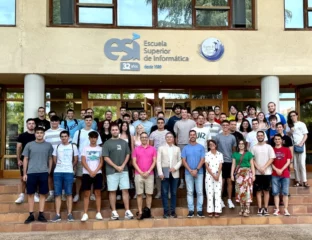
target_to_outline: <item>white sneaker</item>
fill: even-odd
[[[62,201],[66,201],[67,199],[65,194],[62,194],[61,199]]]
[[[179,186],[179,189],[181,189],[185,188],[184,180],[183,182],[182,180]]]
[[[172,193],[168,192],[168,199],[171,199],[171,194]]]
[[[75,203],[79,201],[79,194],[76,194],[73,199],[74,204]]]
[[[15,202],[15,203],[20,204],[24,202],[24,193],[21,193]]]
[[[86,213],[84,213],[81,219],[82,222],[84,222],[88,220],[88,214]]]
[[[284,216],[290,216],[290,214],[288,210],[286,208],[284,211]]]
[[[224,208],[226,207],[223,200],[221,198],[221,207]]]
[[[235,206],[230,198],[229,200],[228,198],[228,207],[231,208],[235,208]]]
[[[125,213],[125,219],[133,219],[134,218],[132,212],[129,210],[128,209]]]
[[[53,202],[55,200],[53,195],[49,195],[46,200],[46,202]]]
[[[157,199],[161,198],[161,192],[160,191],[156,194],[155,198]]]
[[[95,201],[96,199],[95,195],[93,193],[92,195],[91,193],[90,198],[91,201]]]
[[[121,200],[121,195],[117,195],[116,199],[117,201]]]
[[[97,220],[103,220],[102,216],[100,212],[98,212],[95,217]]]
[[[146,198],[146,194],[143,193],[142,196],[143,200],[144,199]]]
[[[119,219],[119,215],[118,215],[117,211],[112,211],[111,219],[114,220],[118,220]]]

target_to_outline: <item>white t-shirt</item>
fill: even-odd
[[[255,130],[252,131],[247,134],[246,141],[247,142],[250,144],[249,147],[249,151],[251,150],[253,146],[254,146],[258,143],[257,136],[257,132],[262,130],[253,131]],[[264,141],[268,141],[268,139],[266,133],[264,132],[265,137]]]
[[[81,161],[81,154],[84,148],[85,147],[90,145],[89,136],[88,137],[89,132],[94,131],[93,129],[88,130],[82,129],[81,129],[79,145],[79,161]],[[74,135],[72,143],[77,144],[78,144],[78,139],[79,131],[76,131]],[[98,145],[101,145],[102,143],[102,141],[100,135],[99,136],[97,142]]]
[[[195,130],[197,135],[197,137],[196,142],[200,144],[205,148],[205,151],[207,154],[208,150],[207,145],[207,141],[211,139],[211,136],[210,129],[206,127],[201,128],[195,127],[191,129],[194,130]]]
[[[299,144],[302,140],[305,134],[308,134],[308,130],[307,129],[306,124],[300,121],[296,121],[298,122],[294,123],[294,132],[292,133],[294,142],[294,144]]]
[[[57,145],[61,144],[60,133],[66,129],[59,128],[55,130],[54,130],[50,128],[46,131],[45,132],[44,138],[46,142],[48,142],[52,144],[53,148],[54,149],[55,149]]]
[[[251,148],[251,152],[254,156],[254,160],[257,164],[259,167],[263,167],[269,160],[276,157],[273,149],[270,144],[265,144],[261,145],[257,144]],[[271,165],[267,167],[265,171],[265,175],[272,175],[272,167]],[[256,175],[262,175],[257,169],[256,170]]]
[[[86,158],[86,162],[91,171],[95,171],[98,166],[99,166],[102,155],[102,147],[98,146],[94,147],[89,146],[85,146],[81,154],[81,156],[85,156]],[[83,174],[89,174],[89,173],[83,166]],[[97,173],[102,173],[102,171],[100,168]]]
[[[54,156],[58,157],[57,158],[56,166],[54,172],[69,173],[73,173],[73,156],[77,156],[79,155],[78,150],[76,145],[72,144],[65,145],[61,144],[57,146],[59,147],[54,148],[53,155]]]

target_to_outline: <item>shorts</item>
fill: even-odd
[[[129,175],[128,171],[124,171],[120,173],[118,172],[113,174],[107,175],[107,183],[108,191],[117,191],[119,185],[119,189],[122,190],[129,189],[130,187]]]
[[[72,195],[72,191],[74,179],[74,175],[73,173],[69,173],[55,172],[54,175],[54,195],[56,196],[60,196],[62,193],[62,189],[64,189],[67,196],[70,195]]]
[[[270,175],[256,175],[256,179],[254,183],[255,189],[255,191],[270,191],[270,188],[272,176]]]
[[[76,167],[75,175],[78,177],[82,177],[83,175],[83,167],[81,162],[79,161],[78,160]]]
[[[87,191],[91,190],[91,187],[93,183],[93,189],[96,190],[101,190],[102,188],[102,184],[103,178],[102,173],[98,173],[93,179],[89,174],[83,174],[82,177],[82,191]]]
[[[32,195],[30,194],[34,194],[37,190],[38,186],[39,188],[39,194],[47,194],[49,191],[48,182],[48,178],[49,174],[47,172],[45,173],[33,173],[27,174],[27,180],[26,184],[27,194]]]
[[[154,174],[150,175],[146,179],[141,176],[140,174],[136,174],[134,179],[136,192],[139,195],[143,194],[144,192],[147,194],[152,195],[154,191]]]
[[[291,179],[278,176],[272,176],[272,195],[275,196],[279,195],[280,193],[284,196],[288,196],[289,194],[289,188],[290,180]]]
[[[232,163],[224,162],[222,165],[222,178],[225,179],[231,178],[231,173]]]

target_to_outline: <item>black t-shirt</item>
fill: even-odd
[[[289,147],[293,146],[293,145],[292,141],[290,137],[286,135],[285,134],[282,138],[282,146],[285,147]],[[273,148],[275,147],[275,142],[274,144],[273,138],[271,142],[272,143],[270,143]]]
[[[35,134],[31,134],[27,132],[23,132],[25,133],[20,134],[17,139],[17,142],[22,144],[22,148],[21,153],[22,153],[27,143],[32,142],[30,141],[35,141]],[[23,160],[23,156],[21,154],[21,160]]]
[[[106,133],[102,131],[100,134],[103,145],[104,145],[104,143],[112,137],[111,133],[105,134]]]
[[[244,138],[242,134],[240,132],[236,131],[232,133],[231,134],[235,137],[236,141],[236,146],[238,146],[240,140],[244,140]]]
[[[41,127],[45,129],[45,131],[49,129],[50,129],[50,122],[48,120],[44,119],[42,120],[38,118],[35,118],[36,127]]]

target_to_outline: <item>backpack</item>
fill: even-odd
[[[77,149],[79,149],[80,142],[80,138],[81,130],[79,130],[78,133],[78,137],[76,147],[77,145]]]
[[[64,129],[69,131],[68,125],[67,124],[67,120],[63,120],[64,122]],[[78,120],[77,119],[73,119],[77,125],[78,125]]]
[[[150,208],[146,207],[144,207],[142,212],[142,216],[143,220],[145,218],[151,218],[151,212]]]

